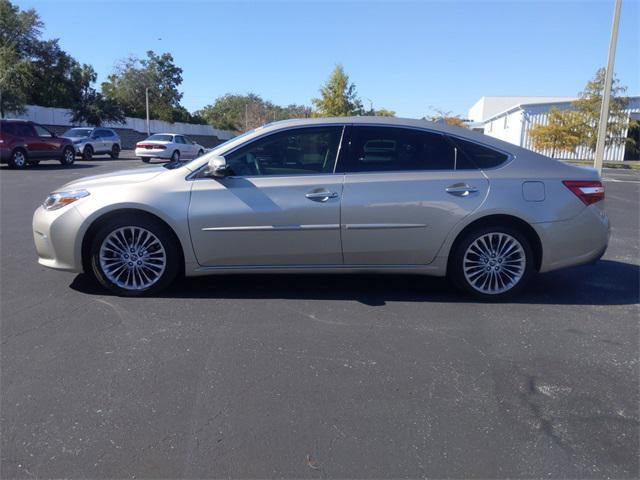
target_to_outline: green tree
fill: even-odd
[[[584,123],[581,114],[575,111],[567,110],[560,110],[554,107],[549,110],[547,120],[547,124],[535,124],[529,130],[529,134],[534,148],[542,151],[547,150],[551,150],[551,157],[555,156],[556,152],[562,151],[573,152],[585,140]]]
[[[573,107],[580,116],[582,123],[582,131],[583,137],[581,143],[586,144],[591,151],[595,151],[597,140],[597,135],[605,78],[605,69],[601,67],[587,84],[577,100],[572,103]],[[607,146],[624,143],[626,139],[624,135],[628,127],[629,115],[625,112],[629,99],[624,95],[627,90],[627,86],[621,86],[618,79],[614,78],[611,89],[609,118],[607,124],[605,145]]]
[[[435,112],[433,114],[426,117],[424,119],[434,122],[439,123],[444,123],[448,125],[456,126],[460,127],[467,128],[467,125],[464,118],[463,119],[460,115],[456,115],[449,111],[445,111],[441,109],[431,107],[429,108]]]
[[[362,102],[357,95],[355,84],[349,82],[349,78],[342,65],[337,64],[326,83],[320,89],[320,98],[311,99],[316,108],[315,116],[344,116],[363,115],[363,110]]]
[[[88,65],[83,65],[82,69],[75,73],[79,77],[73,80],[80,85],[80,90],[74,103],[71,107],[72,117],[73,124],[86,124],[96,126],[100,126],[107,122],[118,123],[124,123],[125,119],[125,115],[119,105],[111,99],[106,98],[93,87],[97,76],[93,68]]]
[[[178,89],[182,82],[182,69],[175,65],[172,55],[168,53],[158,55],[149,50],[145,59],[130,57],[121,61],[114,71],[102,85],[102,94],[119,105],[126,115],[136,117],[146,117],[145,92],[149,88],[150,117],[170,122],[181,121],[185,119],[185,109],[179,104],[183,95]]]

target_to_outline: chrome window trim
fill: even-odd
[[[250,145],[255,142],[271,135],[281,133],[290,130],[296,130],[306,128],[338,127],[342,128],[340,139],[334,162],[334,166],[331,172],[322,173],[318,172],[307,174],[303,173],[293,174],[271,175],[232,176],[225,178],[269,178],[322,176],[331,175],[336,175],[336,170],[343,143],[347,123],[322,123],[322,124],[304,125],[299,125],[266,132],[254,138],[249,141],[236,146],[227,151],[225,151],[219,156],[225,156],[231,154],[240,149]],[[207,162],[189,174],[184,180],[212,180],[208,177],[200,177],[201,172],[207,166]]]

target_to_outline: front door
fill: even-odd
[[[255,141],[225,156],[233,175],[223,179],[199,178],[193,181],[189,215],[189,222],[194,250],[199,263],[205,266],[259,266],[342,265],[340,230],[340,203],[342,195],[343,175],[333,173],[343,130],[342,126],[296,128],[271,134]]]
[[[423,265],[431,262],[454,225],[481,205],[488,191],[489,184],[484,174],[458,155],[457,148],[441,134],[406,128],[367,126],[353,126],[348,155],[344,165],[338,168],[345,173],[342,206],[342,240],[345,265]]]

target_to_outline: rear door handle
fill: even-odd
[[[446,192],[452,195],[463,197],[469,196],[472,193],[478,192],[478,188],[462,183],[458,183],[450,186],[445,189]]]
[[[326,202],[330,199],[337,198],[338,194],[335,192],[331,192],[326,190],[324,191],[310,192],[305,195],[306,198],[310,200],[322,202]]]

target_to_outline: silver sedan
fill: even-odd
[[[235,138],[188,163],[138,169],[76,180],[51,193],[33,217],[34,237],[40,264],[51,268],[93,274],[103,286],[119,295],[144,295],[160,291],[182,273],[188,276],[242,272],[315,273],[384,272],[448,276],[456,285],[477,298],[499,300],[515,293],[536,273],[597,261],[608,247],[609,223],[604,210],[604,189],[596,171],[567,165],[536,153],[464,129],[415,120],[359,117],[293,120],[270,124]]]

